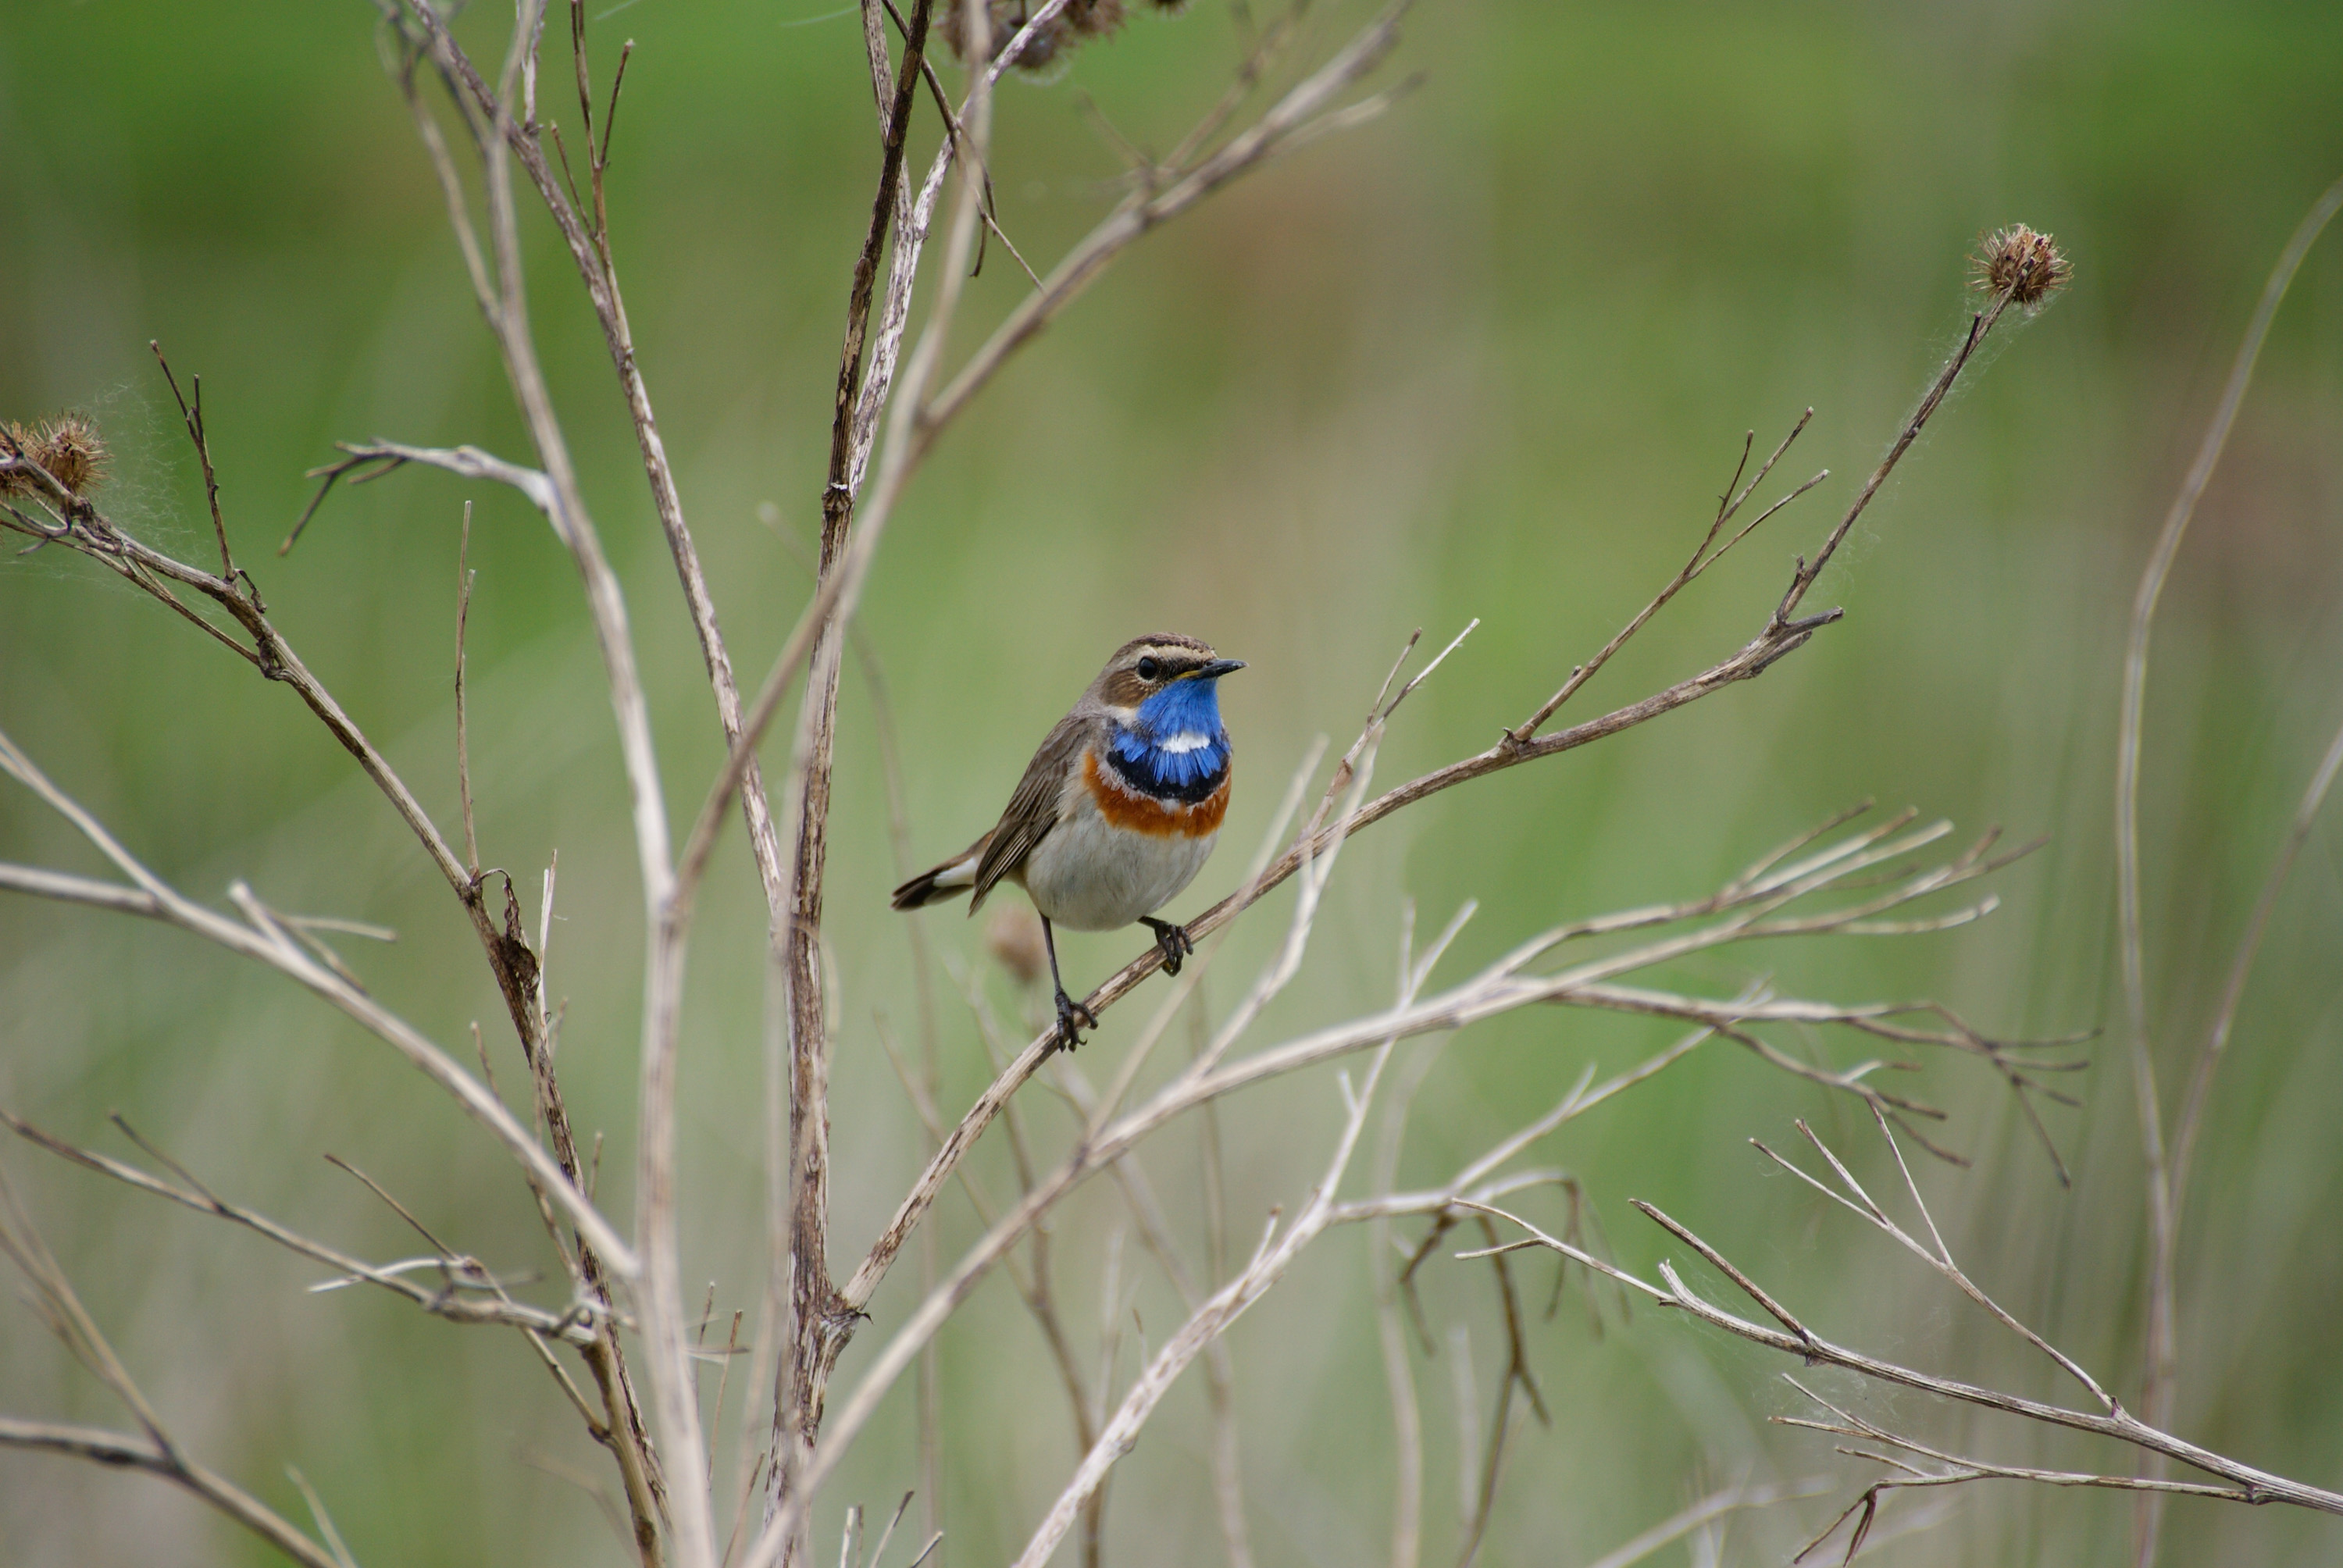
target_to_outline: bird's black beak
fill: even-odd
[[[1233,659],[1219,658],[1207,662],[1192,672],[1192,678],[1213,679],[1245,668],[1245,661]]]

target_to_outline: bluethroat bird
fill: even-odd
[[[1081,1044],[1077,1028],[1098,1026],[1089,1009],[1069,997],[1060,975],[1051,927],[1102,931],[1141,922],[1153,930],[1167,971],[1175,974],[1193,946],[1183,928],[1151,916],[1190,883],[1215,845],[1230,796],[1232,749],[1217,705],[1217,679],[1245,666],[1190,638],[1165,634],[1140,638],[1121,647],[1036,752],[996,826],[962,853],[894,889],[891,906],[907,911],[972,890],[970,914],[1003,879],[1021,885],[1040,915],[1051,970],[1060,1037],[1070,1050]]]

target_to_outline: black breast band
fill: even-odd
[[[1125,759],[1111,745],[1101,751],[1105,763],[1117,778],[1135,791],[1156,799],[1193,804],[1210,798],[1226,781],[1230,768],[1226,761],[1208,774],[1183,783],[1163,780],[1153,771],[1145,757],[1136,759]]]

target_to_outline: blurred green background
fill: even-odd
[[[1976,1163],[1921,1172],[1948,1238],[1982,1283],[2130,1398],[2138,1385],[2141,1191],[2132,1084],[2118,1047],[2110,829],[2114,718],[2123,621],[2143,559],[2272,258],[2343,159],[2343,11],[2330,5],[1794,4],[1762,8],[1424,0],[1385,79],[1426,79],[1394,112],[1316,145],[1147,240],[1080,300],[947,437],[904,501],[862,617],[905,753],[911,855],[940,856],[989,825],[1033,742],[1127,637],[1163,628],[1213,640],[1252,667],[1224,689],[1244,778],[1227,848],[1173,913],[1202,908],[1239,876],[1282,782],[1316,734],[1346,741],[1403,638],[1482,628],[1403,712],[1381,762],[1396,781],[1516,722],[1674,571],[1712,508],[1745,429],[1763,447],[1813,406],[1784,474],[1835,476],[1659,618],[1566,712],[1592,714],[1738,646],[1811,549],[1966,322],[1963,256],[1980,230],[2014,220],[2054,232],[2077,281],[2043,317],[1996,343],[1887,488],[1816,591],[1847,620],[1761,680],[1591,749],[1417,808],[1359,840],[1306,968],[1260,1041],[1382,1004],[1404,900],[1428,927],[1480,909],[1443,977],[1546,924],[1699,893],[1786,836],[1860,798],[2049,846],[1997,879],[2004,908],[1938,936],[1734,950],[1673,976],[1725,993],[1769,974],[1785,992],[1850,999],[1929,995],[2010,1036],[2106,1027],[2082,1098],[2046,1118],[2077,1177],[2062,1191],[2005,1093],[1972,1063],[1931,1059],[1917,1091],[1953,1111],[1946,1139]],[[641,930],[622,780],[574,571],[514,497],[413,473],[336,496],[297,551],[268,551],[337,438],[472,443],[528,457],[435,186],[378,57],[369,7],[278,1],[227,6],[13,0],[0,11],[0,417],[90,410],[117,453],[102,503],[118,525],[200,561],[210,546],[200,484],[145,343],[201,376],[229,527],[281,626],[445,830],[457,824],[450,697],[458,528],[475,502],[471,751],[485,855],[528,890],[560,858],[553,989],[569,1000],[562,1060],[577,1121],[608,1131],[603,1199],[628,1212]],[[598,5],[598,64],[636,40],[610,179],[618,259],[644,366],[737,662],[760,670],[806,595],[847,281],[878,166],[856,25],[831,0]],[[18,1146],[0,1156],[50,1241],[177,1433],[197,1455],[297,1517],[297,1464],[327,1500],[360,1561],[616,1563],[628,1559],[575,1481],[608,1467],[518,1340],[356,1292],[308,1294],[319,1271]],[[126,1154],[110,1110],[228,1196],[385,1260],[419,1243],[324,1153],[374,1175],[458,1245],[507,1270],[552,1265],[525,1193],[488,1141],[389,1052],[272,976],[112,916],[0,900],[0,1102],[68,1137]],[[275,907],[377,920],[397,946],[345,945],[377,995],[450,1045],[478,1019],[508,1091],[521,1081],[478,950],[441,882],[347,757],[285,692],[111,578],[61,551],[0,565],[0,726],[164,874],[201,898],[247,878]],[[2311,763],[2343,717],[2343,239],[2329,237],[2298,279],[2165,600],[2149,696],[2144,837],[2149,969],[2167,1102]],[[2192,1439],[2320,1484],[2343,1482],[2343,834],[2314,836],[2281,902],[2214,1101],[2185,1237],[2176,1419]],[[1584,1181],[1621,1258],[1640,1267],[1680,1250],[1626,1207],[1661,1203],[1842,1341],[1981,1382],[2070,1396],[1940,1282],[1782,1177],[1744,1141],[1781,1141],[1794,1119],[1876,1152],[1848,1110],[1721,1043],[1566,1131],[1536,1155]],[[1782,1562],[1871,1476],[1766,1415],[1799,1412],[1775,1359],[1657,1313],[1574,1302],[1532,1329],[1552,1429],[1515,1439],[1485,1559],[1570,1564],[1742,1478],[1835,1482],[1827,1496],[1736,1520],[1726,1559]],[[1363,1233],[1331,1236],[1232,1336],[1256,1552],[1264,1563],[1357,1563],[1383,1554],[1393,1462]],[[921,1133],[880,1048],[917,1050],[870,687],[850,670],[827,938],[837,964],[837,1265],[851,1266],[921,1157]],[[1058,79],[1003,88],[994,163],[1002,223],[1031,258],[1054,257],[1114,199],[1112,140],[1161,153],[1221,91],[1241,35],[1220,0],[1150,14]],[[749,1309],[760,1282],[761,913],[736,829],[691,958],[683,1070],[687,1276]],[[538,337],[590,499],[628,592],[679,814],[720,758],[704,680],[599,337],[543,215],[523,211]],[[947,1560],[1012,1557],[1073,1462],[1061,1394],[1023,1308],[996,1278],[941,1340]],[[1434,1181],[1560,1093],[1669,1033],[1617,1018],[1534,1011],[1477,1027],[1448,1045],[1424,1082],[1402,1181]],[[192,1501],[145,1479],[0,1452],[12,1563],[273,1559]],[[2130,1502],[2013,1485],[1891,1505],[1875,1555],[1911,1564],[2128,1562]],[[1116,1475],[1110,1561],[1215,1562],[1202,1399],[1192,1377]],[[1427,1563],[1453,1558],[1463,1451],[1451,1390],[1461,1324],[1485,1414],[1501,1365],[1501,1320],[1481,1266],[1429,1264]],[[1225,1109],[1230,1228],[1243,1246],[1319,1170],[1340,1101],[1330,1073],[1276,1086]],[[1178,1319],[1103,1183],[1065,1211],[1051,1250],[1081,1355],[1101,1356],[1101,1289],[1119,1255],[1120,1381]],[[2334,1521],[2282,1509],[2177,1504],[2165,1562],[2333,1561]],[[2015,1462],[2121,1469],[2112,1448],[1823,1379],[1916,1432]],[[0,1330],[0,1411],[126,1424],[27,1314]],[[908,1383],[826,1496],[820,1538],[918,1483]],[[0,859],[98,869],[85,846],[13,785],[0,790]],[[1201,1255],[1198,1141],[1190,1126],[1149,1155],[1182,1238]],[[948,978],[936,976],[947,1112],[990,1074]],[[1289,895],[1239,928],[1207,994],[1223,1007],[1282,930]],[[944,958],[1017,1007],[977,924],[923,916]],[[1021,276],[997,247],[971,286],[957,353],[1019,296]],[[916,1299],[913,1261],[898,1268],[841,1370],[842,1388]],[[1063,945],[1083,985],[1138,949],[1127,934]],[[1022,1097],[1037,1141],[1057,1147],[1071,1123],[1044,1084]],[[1095,1080],[1139,1026],[1112,1016],[1077,1063]],[[1303,50],[1322,52],[1368,13],[1321,4]],[[937,1211],[944,1257],[976,1233],[958,1194]],[[727,1395],[719,1511],[729,1515],[740,1379]],[[973,1167],[997,1197],[1015,1178],[996,1134]],[[475,52],[493,57],[502,19],[466,23]],[[1860,1041],[1780,1038],[1842,1063]]]

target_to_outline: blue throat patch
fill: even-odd
[[[1141,703],[1133,725],[1117,727],[1108,747],[1108,759],[1126,781],[1151,795],[1192,801],[1208,798],[1227,776],[1232,747],[1217,706],[1217,680],[1192,678],[1176,682]]]

